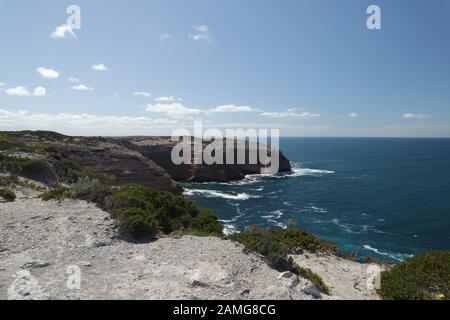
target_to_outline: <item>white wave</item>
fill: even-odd
[[[269,219],[266,221],[274,225],[275,226],[279,227],[283,229],[287,229],[287,225],[283,223],[272,219]]]
[[[224,235],[228,236],[233,234],[240,233],[240,231],[234,225],[230,224],[224,224],[224,226],[223,231]]]
[[[332,222],[336,225],[342,229],[347,233],[351,233],[349,234],[356,233],[360,233],[356,231],[354,231],[353,227],[358,227],[355,225],[349,224],[341,222],[339,219],[333,219]]]
[[[233,200],[247,200],[253,198],[260,198],[260,196],[256,196],[250,195],[246,193],[231,193],[223,192],[215,190],[199,189],[188,189],[183,192],[183,194],[187,196],[202,195],[212,198],[221,198]]]
[[[292,173],[287,176],[293,177],[306,176],[313,176],[330,174],[334,174],[336,172],[334,171],[319,169],[313,169],[300,167],[296,167],[292,168]]]
[[[287,225],[282,222],[279,221],[279,219],[281,219],[284,214],[285,213],[280,210],[276,210],[272,212],[271,211],[269,215],[261,216],[262,218],[266,219],[267,222],[275,226],[285,229],[287,228]]]
[[[413,255],[397,253],[398,254],[395,254],[384,252],[381,251],[376,248],[374,248],[369,245],[363,245],[363,248],[370,251],[374,252],[379,255],[383,256],[387,256],[395,260],[402,262],[406,259],[413,257]]]
[[[279,219],[285,214],[280,210],[276,210],[271,212],[270,213],[269,215],[261,216],[262,218],[269,219]]]
[[[373,226],[364,224],[365,225],[358,225],[347,223],[342,222],[338,219],[333,219],[332,222],[334,224],[341,228],[344,232],[351,234],[356,234],[367,233],[371,232],[379,234],[390,234],[390,233],[377,229]]]
[[[328,213],[328,210],[325,208],[318,207],[313,205],[308,205],[310,206],[303,207],[305,208],[299,211],[304,212],[311,212],[324,214]]]

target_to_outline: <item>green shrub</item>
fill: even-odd
[[[223,236],[223,225],[219,222],[217,217],[211,210],[202,208],[197,215],[191,220],[188,228],[183,233],[193,235],[200,236],[215,236],[219,237]]]
[[[393,267],[390,271],[382,272],[381,277],[381,288],[377,291],[383,299],[394,300],[426,300],[445,299],[450,300],[450,252],[436,251],[416,256],[407,261]]]
[[[0,186],[9,187],[7,186],[15,185],[19,185],[20,183],[19,178],[15,175],[10,175],[6,176],[0,176]]]
[[[177,196],[167,192],[153,190],[139,185],[128,185],[111,189],[104,193],[104,199],[98,202],[105,211],[112,212],[116,215],[123,208],[134,208],[139,209],[147,215],[152,217],[157,223],[162,232],[169,233],[180,230],[192,234],[218,236],[222,236],[223,226],[210,211],[200,209],[191,201],[187,200],[181,196]]]
[[[122,208],[116,210],[113,216],[117,221],[121,232],[128,232],[137,238],[145,237],[150,236],[154,236],[157,231],[158,224],[154,217],[152,212],[144,211],[143,209],[135,208]]]
[[[72,198],[72,193],[70,189],[66,187],[59,187],[46,192],[45,192],[40,195],[41,198],[45,201],[55,200],[62,201],[69,198]]]
[[[278,256],[284,256],[290,254],[298,254],[305,250],[315,253],[316,252],[323,252],[335,254],[340,253],[336,245],[327,241],[319,239],[309,232],[296,228],[294,224],[291,221],[286,229],[280,229],[266,228],[255,226],[248,227],[243,233],[234,235],[234,237],[246,247],[259,252],[267,256],[273,256],[274,258]]]
[[[66,157],[62,154],[49,148],[42,146],[38,146],[34,148],[34,152],[47,156],[56,160],[61,160],[65,158]]]
[[[3,134],[0,134],[0,150],[7,150],[12,149],[15,145],[8,140]]]
[[[100,200],[102,192],[104,187],[98,180],[87,177],[79,178],[78,181],[70,186],[71,191],[74,198],[90,201],[95,201]]]
[[[327,285],[326,285],[321,277],[309,269],[300,267],[291,260],[292,266],[292,272],[310,281],[316,286],[318,290],[326,294],[330,294],[330,291]]]
[[[34,180],[54,186],[57,184],[57,178],[55,174],[50,166],[45,160],[41,159],[34,159],[17,157],[13,157],[4,155],[0,155],[0,167],[9,172],[15,175],[21,176],[29,179]]]
[[[290,223],[286,229],[280,229],[264,228],[256,226],[248,227],[243,233],[233,235],[231,238],[243,244],[247,250],[258,252],[267,258],[268,262],[271,266],[279,271],[291,271],[308,279],[316,285],[318,289],[325,293],[330,292],[319,276],[315,274],[310,270],[304,269],[295,264],[293,260],[287,257],[291,254],[297,254],[305,250],[313,252],[323,252],[337,254],[338,250],[335,244],[317,238],[313,235],[301,229],[297,229],[293,223]]]
[[[14,202],[16,198],[16,194],[12,191],[8,189],[0,189],[0,198],[7,202]]]

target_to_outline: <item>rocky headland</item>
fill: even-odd
[[[242,179],[249,174],[259,174],[264,167],[258,164],[226,165],[203,165],[187,164],[175,167],[171,160],[171,151],[175,143],[166,137],[131,137],[125,138],[71,137],[52,132],[0,132],[0,299],[379,299],[379,294],[388,299],[446,299],[448,295],[450,256],[449,252],[432,252],[418,256],[397,266],[383,265],[389,271],[382,273],[383,288],[379,290],[372,289],[375,277],[370,265],[342,257],[336,246],[290,224],[286,229],[249,227],[240,234],[224,237],[223,226],[211,210],[200,208],[183,197],[180,182],[222,182]],[[280,171],[291,171],[288,159],[279,152]],[[249,152],[256,145],[244,144],[245,152]],[[410,273],[417,274],[417,281],[411,280]]]

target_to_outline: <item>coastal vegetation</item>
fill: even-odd
[[[8,150],[12,148],[13,148],[14,144],[9,141],[3,134],[0,134],[0,150]]]
[[[296,228],[293,222],[290,222],[286,229],[280,229],[266,228],[255,226],[248,227],[243,233],[233,235],[232,239],[236,240],[244,245],[246,249],[257,252],[266,257],[270,265],[274,268],[280,271],[290,271],[311,281],[322,292],[328,294],[329,289],[321,278],[310,270],[298,266],[289,255],[302,253],[304,250],[315,253],[321,253],[338,254],[338,249],[333,243],[319,239],[313,235],[303,230]]]
[[[39,144],[31,144],[14,140],[20,133],[0,134],[0,200],[10,202],[16,200],[15,187],[23,186],[38,190],[47,189],[39,196],[46,201],[53,200],[78,199],[94,203],[103,210],[109,212],[117,222],[120,232],[131,235],[137,239],[148,239],[164,234],[179,234],[201,236],[223,237],[223,226],[211,210],[200,208],[191,201],[180,195],[136,184],[118,185],[114,177],[102,174],[102,170],[93,171],[93,167],[87,167],[92,161],[82,164],[63,150],[41,145],[40,141],[63,141],[74,139],[53,133],[42,132],[37,135]],[[329,287],[317,274],[296,264],[291,256],[305,252],[341,255],[335,244],[319,239],[312,234],[296,227],[291,222],[286,229],[277,229],[251,226],[241,233],[232,235],[229,239],[241,243],[247,250],[264,256],[269,265],[280,272],[289,271],[309,280],[323,293],[330,293]],[[382,273],[379,294],[383,299],[400,299],[404,300],[423,299],[450,299],[450,252],[433,252],[417,256]],[[86,138],[82,144],[96,144]],[[21,135],[33,134],[25,132]],[[92,153],[97,153],[97,148]]]
[[[16,197],[16,194],[12,191],[9,189],[4,188],[0,188],[0,199],[3,199],[3,201],[10,202],[11,202],[15,201]]]
[[[82,177],[78,182],[67,187],[60,187],[41,194],[42,200],[63,200],[68,198],[79,199],[95,202],[104,210],[111,213],[112,217],[117,220],[121,232],[130,234],[137,238],[151,237],[160,232],[167,234],[178,231],[188,234],[206,236],[223,236],[223,227],[213,212],[207,209],[198,208],[194,203],[181,196],[174,195],[168,192],[153,190],[140,185],[132,184],[121,186],[113,186],[102,184],[98,180]]]
[[[450,252],[436,251],[416,256],[404,262],[393,267],[392,269],[381,274],[381,288],[377,291],[383,299],[394,300],[450,300]]]

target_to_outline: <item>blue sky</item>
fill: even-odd
[[[88,135],[169,134],[174,128],[189,126],[196,119],[202,119],[206,126],[222,128],[233,127],[280,128],[283,136],[391,136],[411,137],[450,136],[450,1],[398,0],[393,1],[373,0],[285,0],[245,1],[229,0],[73,1],[42,1],[0,0],[0,130],[33,129],[57,130],[64,133]],[[73,30],[75,37],[66,31],[64,39],[52,33],[67,21],[66,7],[76,3],[81,9],[81,30]],[[381,7],[382,30],[368,30],[366,26],[367,8],[371,3]]]

